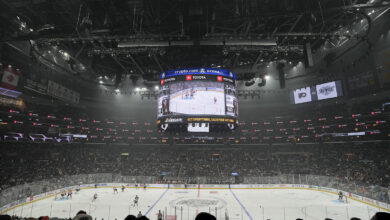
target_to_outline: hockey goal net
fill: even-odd
[[[59,200],[63,198],[62,195],[65,195],[65,191],[61,190],[63,191],[59,191],[55,193],[54,198],[55,202],[57,200]]]

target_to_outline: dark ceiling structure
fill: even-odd
[[[121,78],[127,75],[134,80],[141,77],[146,80],[157,80],[158,74],[168,69],[192,67],[216,67],[230,69],[246,66],[250,67],[271,61],[299,62],[304,60],[307,42],[314,52],[326,42],[333,42],[335,46],[340,40],[358,37],[364,38],[364,34],[349,31],[348,27],[364,19],[369,22],[366,9],[377,8],[381,9],[389,4],[381,1],[355,0],[193,0],[35,0],[28,1],[22,0],[0,0],[0,42],[27,41],[31,43],[33,52],[42,56],[43,52],[55,47],[63,54],[75,71],[84,72],[80,76],[95,83],[99,83],[99,78],[106,77],[116,78],[115,85],[119,84]]]

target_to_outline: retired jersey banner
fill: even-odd
[[[1,85],[4,88],[14,90],[17,88],[18,80],[19,82],[20,73],[18,69],[14,69],[10,66],[6,66],[3,74]]]

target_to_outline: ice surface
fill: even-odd
[[[196,91],[192,98],[188,97],[189,98],[183,97],[181,93],[175,96],[171,96],[170,103],[169,107],[171,112],[179,113],[183,114],[206,115],[225,115],[225,103],[223,90],[211,90],[207,91]]]
[[[175,212],[178,220],[194,219],[197,213],[205,211],[217,216],[217,219],[225,219],[225,215],[229,215],[229,220],[236,219],[264,220],[268,219],[275,220],[294,219],[298,218],[318,220],[328,218],[336,220],[346,220],[352,217],[358,217],[362,219],[369,219],[380,209],[351,199],[348,204],[337,200],[337,195],[324,192],[300,189],[199,189],[142,189],[126,188],[125,192],[121,192],[114,194],[112,188],[99,188],[97,189],[82,189],[78,194],[74,193],[71,200],[56,200],[52,197],[10,210],[7,214],[14,215],[37,217],[47,215],[65,218],[72,217],[80,210],[84,210],[95,219],[123,219],[130,213],[136,216],[139,211],[151,219],[157,219],[157,214],[159,210],[167,215],[167,219],[174,219]],[[139,195],[139,206],[134,208],[133,203],[135,195]],[[92,203],[92,198],[95,191],[98,195],[98,199]]]

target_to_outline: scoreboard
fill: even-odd
[[[190,68],[186,69],[169,70],[160,74],[160,88],[158,98],[157,125],[163,130],[168,130],[169,127],[181,126],[185,126],[189,132],[209,132],[211,127],[216,124],[220,125],[224,125],[233,130],[237,123],[238,113],[238,103],[236,93],[236,78],[234,73],[228,70],[211,68]]]

